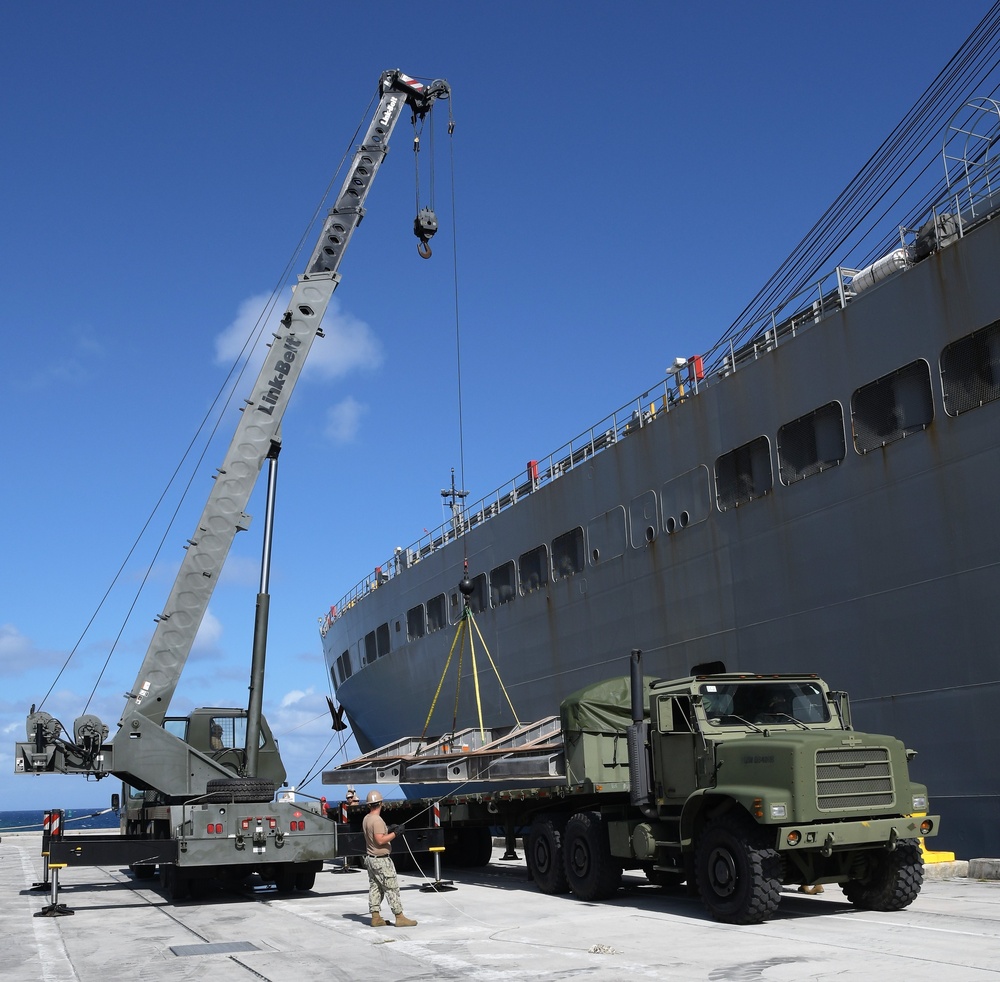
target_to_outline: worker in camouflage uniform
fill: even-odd
[[[395,927],[414,927],[417,922],[403,914],[395,867],[390,856],[392,842],[398,833],[398,826],[387,826],[381,816],[382,796],[376,789],[368,793],[366,800],[369,810],[362,823],[366,845],[366,865],[369,877],[369,906],[371,917],[371,925],[375,927],[388,925],[381,915],[381,903],[386,898],[395,917]]]

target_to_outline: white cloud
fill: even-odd
[[[195,639],[192,645],[192,651],[211,651],[216,649],[223,633],[223,627],[219,619],[212,614],[211,610],[207,610],[204,616]]]
[[[33,656],[34,646],[17,628],[10,624],[0,624],[0,662],[6,667],[13,667],[17,661]]]
[[[326,415],[325,436],[335,443],[342,444],[351,442],[356,436],[360,426],[361,418],[367,411],[367,407],[349,395],[339,403],[329,408]]]
[[[34,669],[56,664],[64,655],[57,652],[40,650],[32,640],[23,634],[12,624],[3,622],[0,626],[0,665],[4,676],[10,677],[23,675]]]
[[[312,695],[314,690],[310,687],[307,691],[297,690],[292,690],[285,694],[281,700],[280,705],[283,710],[300,702],[304,699]]]
[[[367,323],[342,309],[335,296],[330,302],[322,324],[325,338],[316,338],[303,371],[303,378],[335,379],[343,377],[355,370],[373,371],[383,363],[382,345]],[[254,295],[240,304],[236,317],[216,338],[216,363],[228,366],[241,357],[248,339],[254,332],[271,297],[264,295]],[[287,296],[285,302],[275,305],[267,318],[261,342],[255,346],[247,372],[256,375],[267,351],[263,343],[271,340],[287,307]]]

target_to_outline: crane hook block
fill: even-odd
[[[430,258],[431,254],[429,243],[430,238],[438,231],[438,225],[436,216],[432,208],[426,207],[419,210],[414,222],[414,233],[420,241],[418,245],[418,252],[422,258]]]

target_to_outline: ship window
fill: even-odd
[[[490,601],[494,608],[507,603],[515,597],[514,578],[514,562],[508,562],[493,569],[490,574]]]
[[[378,654],[375,630],[367,633],[364,640],[365,644],[365,664],[371,664],[376,661]]]
[[[571,576],[580,571],[584,568],[584,540],[582,527],[578,527],[557,537],[552,543],[552,555],[553,579],[557,580]]]
[[[924,429],[933,419],[933,405],[928,364],[924,361],[918,360],[856,390],[852,397],[852,412],[855,448],[862,454],[883,447]]]
[[[777,435],[777,451],[780,478],[783,484],[789,485],[838,465],[845,459],[846,451],[842,408],[838,402],[831,402],[781,427]]]
[[[376,629],[376,640],[377,656],[382,657],[390,652],[390,636],[388,623],[383,623]]]
[[[522,554],[519,558],[518,562],[521,590],[523,596],[532,593],[544,586],[548,581],[547,548],[543,545]]]
[[[349,650],[345,650],[337,660],[340,683],[344,682],[352,673],[352,669]]]
[[[631,533],[631,544],[633,548],[644,548],[656,538],[658,524],[657,495],[651,490],[642,493],[633,498],[629,504],[629,518]]]
[[[413,640],[424,636],[425,632],[425,616],[423,604],[421,604],[407,610],[407,634],[408,640]]]
[[[945,405],[948,415],[955,416],[1000,398],[1000,320],[944,347],[941,357],[941,368]]]
[[[443,593],[429,599],[426,606],[427,620],[426,625],[427,629],[427,633],[432,633],[441,629],[447,626],[446,605],[446,599]]]
[[[672,534],[706,520],[711,508],[710,478],[708,468],[704,465],[700,465],[674,478],[662,485],[659,494],[663,528],[667,533]]]
[[[625,511],[623,506],[618,505],[601,515],[594,518],[588,523],[587,538],[590,548],[590,562],[594,565],[622,556],[625,550],[626,540],[626,530]]]
[[[773,479],[768,442],[766,437],[762,436],[717,458],[715,465],[718,507],[723,511],[745,504],[770,492],[773,487]]]

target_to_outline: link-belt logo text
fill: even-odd
[[[268,387],[267,391],[260,396],[256,409],[271,416],[277,403],[288,375],[291,370],[291,364],[295,359],[297,350],[301,344],[301,340],[293,336],[289,336],[284,341],[283,346],[273,367],[273,375],[266,383]]]
[[[388,104],[383,114],[379,120],[380,125],[387,125],[399,101],[398,97],[394,95]]]

